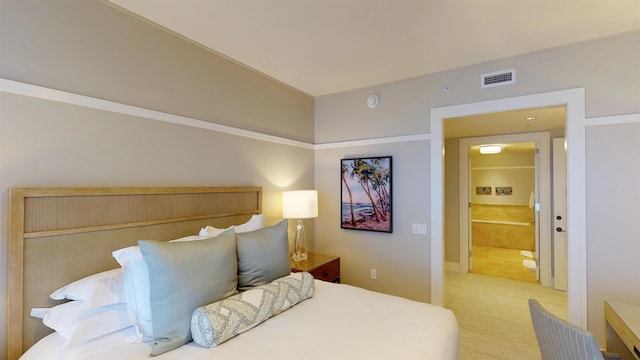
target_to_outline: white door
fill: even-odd
[[[553,236],[553,260],[554,288],[566,291],[568,287],[568,260],[567,227],[567,220],[566,195],[567,191],[566,180],[566,174],[567,164],[566,155],[565,138],[555,138],[553,141]]]

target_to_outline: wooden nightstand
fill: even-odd
[[[340,258],[335,256],[326,255],[314,253],[308,253],[308,259],[300,262],[294,262],[291,258],[290,261],[291,272],[296,272],[307,271],[316,279],[331,282],[340,283]]]

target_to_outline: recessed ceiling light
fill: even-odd
[[[536,117],[534,116],[530,116],[526,118],[527,121],[531,121],[536,119]]]

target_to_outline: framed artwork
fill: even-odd
[[[488,186],[477,186],[476,189],[476,195],[492,195],[492,187]]]
[[[388,156],[376,157],[341,159],[341,228],[348,229],[384,232],[392,233],[392,157]]]
[[[512,187],[510,186],[506,186],[504,187],[495,187],[497,196],[511,196],[512,194]]]

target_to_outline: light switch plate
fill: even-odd
[[[427,233],[427,228],[426,224],[412,224],[412,233],[415,234],[426,235]]]

